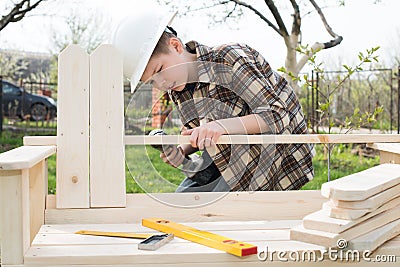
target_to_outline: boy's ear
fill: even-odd
[[[169,44],[171,48],[179,53],[182,53],[184,49],[182,44],[180,40],[178,38],[172,37],[169,40]]]

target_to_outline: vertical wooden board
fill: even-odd
[[[22,171],[0,171],[0,215],[1,257],[1,264],[23,264],[23,257],[27,244],[26,245],[27,238],[24,239],[24,220],[23,216],[24,208],[24,201],[22,196],[23,178]],[[28,185],[25,182],[24,185]]]
[[[30,228],[31,224],[30,197],[30,169],[23,169],[22,172],[21,189],[22,207],[22,242],[24,254],[29,249],[31,242],[31,237]]]
[[[57,132],[57,173],[56,190],[57,208],[89,208],[89,56],[83,49],[76,45],[70,45],[59,54],[58,77],[58,99]]]
[[[110,45],[101,45],[90,55],[90,176],[90,193],[91,207],[126,207],[126,201],[125,170],[124,143],[124,108],[123,85],[123,69],[122,58],[115,48]]]
[[[44,223],[45,200],[47,193],[47,160],[43,160],[37,164],[33,167],[29,169],[29,191],[30,213],[30,242],[32,242],[35,236],[38,232],[40,228]]]

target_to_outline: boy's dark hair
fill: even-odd
[[[175,30],[171,27],[167,26],[167,28],[163,33],[160,38],[151,56],[156,56],[161,54],[165,54],[169,53],[168,47],[168,43],[169,39],[174,37],[177,38],[177,34]]]

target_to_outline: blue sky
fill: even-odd
[[[334,7],[336,0],[324,1],[331,6],[324,9],[325,16],[335,32],[343,36],[344,40],[338,47],[321,52],[318,58],[333,68],[342,64],[355,64],[358,52],[377,45],[381,45],[380,55],[381,61],[390,62],[390,54],[394,54],[400,45],[400,21],[397,14],[400,9],[400,0],[383,0],[378,4],[373,4],[374,0],[346,0],[346,7]],[[268,59],[274,68],[278,68],[284,64],[285,54],[285,47],[281,38],[255,15],[250,13],[237,25],[233,25],[238,29],[233,29],[225,25],[209,27],[206,16],[199,14],[194,14],[189,18],[177,18],[173,24],[184,41],[194,39],[208,45],[230,42],[245,42],[257,49]],[[56,14],[60,14],[77,4],[82,8],[87,8],[99,10],[111,19],[113,24],[138,6],[153,1],[129,0],[115,0],[111,1],[101,0],[70,0],[51,8],[43,6],[39,13],[47,16],[31,16],[18,23],[9,26],[0,33],[0,47],[30,51],[47,52],[50,48],[50,25],[55,23]],[[325,41],[330,39],[316,13],[303,17],[303,43],[311,44],[315,41]],[[258,0],[263,7],[264,1]],[[287,24],[290,29],[290,23]]]

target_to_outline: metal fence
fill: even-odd
[[[12,112],[9,111],[6,118],[4,102],[3,81],[6,81],[18,87],[22,88],[25,92],[33,94],[48,96],[56,100],[57,98],[57,84],[40,81],[39,82],[25,81],[24,80],[14,81],[9,77],[0,74],[0,135],[4,129],[14,129],[27,132],[29,131],[40,132],[55,131],[56,123],[56,117],[52,116],[44,116],[43,119],[32,121],[32,117],[25,113],[23,108],[18,108],[17,105],[23,105],[23,103],[15,103],[15,105],[12,109]],[[25,93],[23,93],[22,102],[25,98]]]
[[[343,71],[324,71],[323,73],[312,71],[311,78],[311,87],[307,89],[305,111],[308,122],[313,131],[318,132],[320,128],[328,126],[326,121],[324,121],[320,109],[321,105],[330,101],[329,110],[333,125],[330,126],[339,126],[343,125],[347,117],[351,117],[357,108],[360,112],[372,112],[379,106],[383,106],[383,112],[377,116],[375,125],[369,125],[365,127],[380,129],[383,132],[390,132],[397,131],[399,133],[399,122],[400,87],[399,68],[396,73],[393,69],[383,69],[361,70],[356,72],[344,81],[341,81],[347,72]]]

